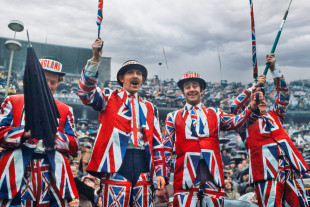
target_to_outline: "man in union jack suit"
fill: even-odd
[[[250,104],[241,115],[237,115],[227,114],[218,108],[207,108],[201,102],[201,98],[203,91],[206,87],[206,82],[202,79],[198,73],[188,71],[178,83],[179,88],[182,90],[186,100],[186,104],[182,109],[172,112],[167,115],[163,140],[165,148],[165,156],[169,163],[171,162],[172,147],[175,147],[174,182],[174,197],[173,206],[176,207],[180,206],[185,207],[204,206],[223,206],[224,188],[224,183],[223,166],[220,153],[219,136],[220,130],[232,130],[241,131],[257,120],[259,111],[253,97]]]
[[[167,176],[167,165],[164,161],[163,148],[160,131],[158,111],[156,107],[148,101],[142,100],[138,94],[141,84],[147,79],[147,71],[145,67],[136,61],[126,61],[117,74],[117,81],[123,88],[112,91],[108,88],[99,89],[96,85],[98,78],[98,67],[102,51],[98,51],[102,44],[101,40],[97,39],[92,46],[93,52],[93,57],[89,60],[82,72],[79,84],[79,95],[82,102],[99,112],[99,128],[90,161],[86,170],[91,174],[101,179],[102,193],[102,202],[103,206],[154,206],[154,191],[157,187],[161,189],[165,184]]]
[[[287,204],[290,206],[308,206],[305,190],[300,176],[309,169],[301,154],[293,143],[282,125],[289,102],[290,93],[283,76],[279,70],[275,69],[275,59],[274,54],[267,56],[267,63],[271,63],[270,68],[271,72],[274,77],[274,82],[276,89],[276,96],[272,111],[265,110],[267,105],[265,99],[258,104],[261,114],[260,118],[250,127],[245,131],[239,134],[246,146],[250,162],[249,164],[250,174],[250,182],[255,184],[256,195],[259,202],[259,206],[280,206]],[[247,89],[236,98],[234,102],[230,107],[233,113],[238,114],[244,110],[244,105],[250,97],[251,89]],[[265,85],[266,78],[263,74],[258,80],[257,85],[261,87]]]
[[[24,104],[24,94],[8,96],[1,105],[0,124],[0,146],[5,149],[4,153],[0,161],[0,206],[67,206],[67,201],[78,197],[78,193],[73,178],[69,163],[64,154],[76,154],[78,150],[78,143],[74,123],[74,118],[72,108],[57,100],[55,100],[57,106],[60,113],[58,132],[54,135],[55,141],[54,149],[47,152],[42,140],[38,140],[30,137],[31,132],[24,130],[25,121]],[[40,60],[47,80],[52,93],[55,93],[59,82],[62,80],[65,73],[61,72],[62,64],[54,58],[50,57],[46,57]]]

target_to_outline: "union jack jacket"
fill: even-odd
[[[174,179],[174,190],[190,189],[195,184],[196,172],[201,155],[201,153],[208,167],[209,171],[213,178],[213,183],[218,187],[224,187],[224,180],[223,167],[220,150],[219,136],[220,130],[232,130],[241,131],[257,120],[258,116],[252,110],[249,105],[244,112],[238,115],[227,114],[218,108],[208,108],[202,105],[201,109],[204,113],[201,113],[198,121],[199,129],[197,133],[193,133],[191,127],[191,116],[188,111],[187,106],[177,111],[172,112],[168,114],[166,119],[164,136],[163,141],[165,148],[165,156],[169,166],[171,163],[171,158],[172,148],[175,148]]]
[[[29,139],[24,142],[20,140],[24,132],[25,118],[23,109],[24,107],[24,95],[14,95],[12,96],[8,96],[1,105],[0,122],[0,146],[5,149],[0,161],[0,198],[7,199],[12,199],[20,189],[22,180],[27,167],[36,149],[37,139]],[[72,174],[69,163],[64,154],[76,154],[78,150],[78,141],[76,135],[72,110],[72,108],[55,99],[55,101],[60,113],[58,132],[56,133],[55,146],[55,150],[46,151],[49,163],[51,167],[51,172],[58,188],[61,197],[65,199],[73,199],[78,197],[78,194]]]
[[[250,182],[252,183],[264,180],[272,179],[277,175],[279,162],[279,149],[283,149],[290,162],[290,165],[299,172],[306,172],[309,168],[302,156],[286,132],[282,125],[289,102],[290,94],[289,90],[283,76],[274,78],[274,82],[276,89],[276,96],[273,108],[269,113],[262,114],[256,123],[249,127],[245,132],[241,132],[240,135],[247,149],[249,157],[249,166]],[[230,107],[232,113],[237,114],[243,111],[244,105],[250,98],[250,94],[249,90],[244,90],[234,101]]]
[[[81,74],[81,78],[79,82],[79,96],[83,103],[91,107],[95,110],[99,112],[99,128],[90,161],[86,170],[91,174],[100,178],[106,173],[114,173],[118,171],[122,163],[128,144],[130,138],[132,115],[130,103],[130,99],[124,89],[117,89],[113,91],[108,88],[101,89],[96,86],[98,77],[98,72],[93,76],[90,77],[86,76],[84,69]],[[167,177],[167,173],[165,172],[166,166],[163,154],[163,148],[159,123],[159,119],[157,107],[148,101],[143,100],[139,96],[139,118],[144,141],[144,147],[146,151],[146,159],[149,164],[149,169],[153,183],[156,185],[156,176],[163,176]]]

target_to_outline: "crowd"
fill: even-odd
[[[249,184],[249,162],[247,153],[244,145],[239,135],[233,132],[221,132],[220,138],[221,152],[224,167],[225,185],[225,197],[230,199],[246,201],[254,204],[257,202],[253,184]],[[92,192],[99,192],[99,179],[87,174],[85,170],[90,158],[98,127],[98,123],[96,120],[80,119],[76,121],[77,132],[80,142],[80,150],[77,156],[70,158],[72,171],[75,176],[82,181],[85,179],[97,190]],[[310,152],[309,148],[310,144],[310,122],[308,123],[299,123],[285,124],[284,127],[303,156],[310,165]],[[170,197],[173,194],[173,173],[170,179],[169,190]],[[160,204],[158,201],[157,206],[167,206],[169,203]],[[161,120],[162,133],[164,129],[164,120]],[[95,196],[92,195],[91,199],[95,199],[99,198],[95,193]]]
[[[249,162],[245,147],[239,135],[229,132],[221,132],[220,140],[221,146],[221,154],[223,162],[225,181],[225,197],[232,199],[236,199],[254,203],[257,201],[253,185],[249,184]],[[79,191],[80,197],[72,201],[68,206],[75,206],[78,202],[80,206],[100,206],[101,202],[98,202],[101,198],[99,194],[101,192],[99,179],[87,173],[86,168],[89,162],[91,156],[92,150],[99,125],[95,117],[94,120],[84,119],[79,119],[75,120],[76,129],[80,144],[79,151],[76,156],[69,156],[69,160],[72,172]],[[160,107],[182,107],[186,101],[173,79],[161,82],[156,75],[155,77],[144,84],[139,92],[140,96],[151,101],[156,105]],[[242,90],[251,86],[235,82],[229,83],[223,81],[220,83],[208,83],[207,89],[202,96],[202,102],[207,106],[216,106],[228,111],[231,103]],[[289,110],[309,110],[310,106],[309,98],[310,88],[310,81],[305,80],[292,82],[288,85],[291,91],[291,97]],[[287,132],[305,158],[310,157],[310,150],[306,150],[310,143],[310,122],[308,123],[292,123],[284,125]],[[60,83],[54,97],[59,100],[68,103],[81,102],[76,92],[78,91],[77,78],[67,78],[64,82]],[[14,73],[11,79],[9,94],[17,94],[23,92],[21,75]],[[2,71],[0,74],[0,86],[1,94],[5,94],[6,74]],[[108,87],[112,89],[121,88],[118,84],[112,81],[98,84],[102,87]],[[265,87],[267,94],[272,94],[273,84],[266,84]],[[273,94],[266,97],[269,107],[274,100]],[[173,178],[173,171],[170,182],[170,196],[174,195],[172,186]],[[160,120],[161,131],[164,131],[165,120]],[[163,206],[169,205],[170,201],[168,204],[156,204]]]
[[[141,87],[139,94],[144,98],[150,101],[159,107],[174,107],[179,108],[184,106],[185,100],[174,79],[161,81],[156,74],[153,79],[148,79]],[[204,91],[202,98],[202,102],[207,106],[216,106],[228,111],[231,103],[245,88],[249,88],[252,84],[246,84],[239,82],[232,82],[222,81],[219,83],[215,83],[207,82],[207,86],[208,90]],[[310,80],[291,81],[288,86],[291,92],[290,104],[287,110],[298,111],[309,111],[310,107]],[[64,81],[59,84],[57,92],[54,97],[59,100],[66,103],[80,103],[80,100],[78,96],[78,78],[70,77],[66,77]],[[22,75],[19,73],[13,73],[12,75],[8,93],[11,94],[18,94],[23,93],[22,80]],[[271,107],[275,97],[272,93],[274,89],[273,84],[270,83],[265,86],[266,93],[271,95],[266,97],[268,105]],[[7,73],[3,71],[0,71],[0,94],[4,95],[5,91]],[[108,87],[113,90],[120,87],[117,83],[117,81],[107,81],[103,83],[99,81],[98,85],[102,87]]]
[[[93,86],[93,79],[96,78],[96,73],[93,72],[96,65],[98,66],[98,60],[94,61],[94,56],[91,61],[89,60],[87,64],[87,70],[83,70],[82,77],[86,79],[80,82],[80,90],[83,90],[84,95],[77,96],[78,90],[77,79],[69,77],[65,82],[60,82],[65,74],[60,71],[48,71],[52,68],[47,67],[45,74],[50,88],[55,98],[68,104],[81,101],[85,104],[91,106],[96,110],[100,112],[100,128],[98,122],[94,119],[98,117],[93,117],[94,120],[84,119],[75,119],[75,127],[73,125],[73,120],[71,108],[56,101],[57,106],[61,114],[59,121],[59,129],[64,129],[64,131],[59,131],[55,138],[57,141],[54,149],[58,149],[58,155],[62,156],[60,152],[65,152],[67,160],[63,160],[61,166],[65,166],[67,161],[71,169],[75,185],[76,185],[79,196],[74,191],[74,187],[71,187],[72,195],[62,195],[62,199],[66,199],[70,201],[69,206],[87,206],[85,207],[100,206],[104,203],[99,200],[103,198],[101,193],[106,193],[114,184],[115,186],[114,180],[122,181],[120,185],[128,185],[123,183],[124,178],[128,179],[132,188],[137,185],[135,188],[142,186],[149,188],[151,188],[150,183],[154,182],[150,180],[137,184],[138,178],[145,176],[145,179],[150,179],[147,173],[152,173],[156,172],[150,171],[149,166],[152,166],[146,162],[151,160],[146,157],[145,148],[141,149],[141,145],[143,147],[150,145],[143,142],[149,141],[147,137],[143,139],[136,139],[143,133],[153,127],[151,136],[147,132],[143,136],[150,136],[153,147],[150,152],[150,155],[154,149],[154,162],[158,161],[157,172],[162,174],[157,176],[158,190],[162,190],[165,188],[164,183],[166,183],[165,177],[168,178],[168,170],[164,170],[165,165],[161,166],[163,157],[156,155],[157,147],[163,147],[157,142],[161,137],[157,130],[160,128],[162,132],[166,132],[162,139],[165,147],[168,147],[169,149],[164,156],[167,156],[167,162],[172,162],[172,166],[168,189],[170,198],[172,198],[175,189],[174,203],[181,202],[178,194],[185,195],[186,191],[192,193],[196,188],[200,191],[208,188],[206,185],[211,181],[210,183],[217,182],[221,182],[217,177],[216,179],[217,174],[223,173],[225,179],[224,190],[220,187],[214,191],[211,197],[213,199],[218,193],[221,194],[225,191],[225,196],[227,199],[240,200],[256,204],[259,199],[254,186],[250,176],[253,168],[252,162],[250,163],[246,148],[241,139],[245,142],[244,129],[239,130],[233,122],[236,121],[232,115],[227,115],[221,113],[222,118],[218,118],[218,113],[211,111],[214,109],[207,109],[200,104],[200,99],[191,100],[192,96],[191,90],[198,90],[208,88],[203,93],[201,101],[205,106],[213,106],[222,108],[224,111],[228,111],[232,102],[245,88],[249,88],[251,84],[245,85],[238,83],[227,83],[225,80],[218,84],[207,83],[202,79],[200,78],[199,74],[190,72],[184,75],[183,79],[176,84],[173,80],[160,82],[158,78],[156,77],[147,81],[141,86],[141,90],[136,86],[145,82],[146,76],[144,72],[145,67],[134,61],[127,61],[120,70],[124,74],[118,74],[118,86],[115,82],[111,81],[104,83],[97,83],[97,86],[102,87],[107,87],[113,90],[122,86],[131,90],[130,95],[128,95],[128,102],[124,102],[129,104],[132,111],[132,119],[135,123],[129,128],[133,133],[128,137],[130,138],[129,143],[126,143],[126,153],[124,158],[122,157],[123,164],[116,169],[117,166],[113,164],[114,160],[119,159],[120,154],[117,154],[117,150],[122,154],[122,149],[124,143],[120,144],[120,150],[115,145],[111,152],[108,145],[109,140],[113,139],[117,136],[126,136],[122,134],[128,134],[126,127],[130,121],[120,119],[115,121],[116,118],[109,113],[104,113],[105,110],[115,113],[115,112],[120,110],[115,110],[110,106],[106,108],[106,104],[101,104],[103,100],[97,100],[103,97],[106,102],[114,103],[113,107],[116,107],[119,100],[123,104],[124,99],[115,99],[110,90],[105,89],[102,96],[97,95],[96,90],[88,90]],[[187,95],[185,109],[188,114],[187,107],[190,101],[194,104],[191,109],[190,116],[191,123],[189,124],[191,127],[190,138],[197,137],[197,139],[201,137],[215,137],[216,139],[201,139],[199,144],[205,144],[203,149],[200,145],[197,149],[196,147],[198,142],[192,141],[186,144],[192,144],[193,148],[188,149],[188,153],[197,154],[195,151],[189,151],[198,149],[199,153],[199,161],[193,170],[196,170],[197,178],[199,184],[198,188],[190,176],[182,176],[191,166],[187,166],[182,169],[174,170],[175,163],[182,162],[180,155],[184,143],[180,144],[182,136],[178,135],[178,140],[175,140],[176,126],[182,126],[178,121],[178,125],[175,124],[176,117],[181,115],[182,110],[180,110],[176,113],[170,113],[169,112],[166,125],[164,120],[157,120],[159,117],[156,110],[153,110],[152,106],[139,100],[132,94],[136,94],[138,90],[141,97],[151,101],[151,102],[160,107],[173,107],[180,108],[184,106],[185,102],[183,95]],[[310,150],[308,149],[310,144],[310,122],[308,123],[292,123],[283,125],[284,129],[290,137],[289,139],[293,144],[296,149],[303,157],[306,163],[310,163]],[[37,173],[35,165],[37,160],[42,160],[40,168],[45,169],[44,163],[51,154],[47,153],[47,148],[43,148],[43,140],[34,141],[29,132],[24,132],[19,126],[13,131],[21,130],[19,144],[28,146],[35,145],[35,150],[30,153],[34,153],[29,165],[32,166],[26,172]],[[290,103],[291,110],[308,110],[309,108],[308,96],[310,91],[310,81],[299,81],[297,82],[291,82],[289,86],[291,90],[292,95]],[[8,130],[11,126],[10,121],[17,119],[11,123],[22,124],[22,120],[18,121],[23,116],[17,115],[9,116],[9,110],[16,110],[15,105],[21,109],[24,107],[20,104],[20,100],[24,100],[22,95],[6,99],[6,103],[2,106],[7,108],[2,115],[3,123]],[[206,170],[208,166],[205,162],[209,162],[203,153],[211,151],[212,149],[214,154],[218,147],[217,156],[221,156],[223,162],[223,171],[215,172],[217,170]],[[251,121],[258,118],[256,115],[258,105],[252,98],[249,105],[251,110],[245,109],[245,113],[239,114],[240,118],[244,124],[240,124],[242,127],[249,124],[256,123]],[[274,86],[270,83],[264,86],[265,93],[269,95],[266,96],[267,107],[272,107],[275,98],[273,94]],[[20,86],[21,81],[20,76],[15,74],[12,77],[10,88],[15,88],[10,94],[20,93],[24,92]],[[207,119],[210,128],[217,125],[212,125],[212,122],[216,123],[221,122],[221,130],[236,130],[236,132],[228,131],[224,131],[219,134],[209,134],[218,131],[208,129],[208,136],[206,134],[205,124],[201,120],[206,121]],[[143,122],[144,111],[137,108],[135,108],[135,101],[140,104],[145,104],[141,108],[149,110],[148,112],[154,123],[151,125],[146,126]],[[123,121],[120,126],[125,126],[121,134],[114,134],[114,130],[109,135],[109,124],[112,124],[115,128],[118,123]],[[129,176],[127,167],[132,167],[135,166],[134,168],[139,168],[138,173],[139,177],[124,177]],[[17,143],[11,141],[11,139],[15,139],[11,133],[8,133],[9,138],[6,137],[5,142],[2,146],[6,147]],[[58,177],[47,179],[50,183],[50,189],[54,188],[53,182],[58,182]],[[166,199],[167,203],[160,205],[158,200],[155,206],[169,206],[171,203],[171,199]],[[4,162],[6,157],[10,155],[10,150],[4,151],[4,153],[1,160]],[[27,195],[22,190],[21,203],[24,200],[28,200]],[[141,79],[132,81],[130,78],[125,79],[133,75]],[[178,187],[177,182],[182,183],[182,189],[175,187],[174,190],[171,186],[173,185]],[[129,65],[135,68],[138,66],[142,67],[139,69],[125,69]],[[99,158],[99,156],[103,150],[109,154]],[[110,156],[108,160],[113,160],[108,164],[104,163],[106,158],[105,156]],[[192,185],[191,189],[184,188],[183,183]],[[198,116],[199,111],[198,104],[201,108],[201,110],[208,110],[208,112],[205,111]],[[200,119],[199,130],[196,128],[197,120],[197,116]],[[222,197],[220,197],[208,202],[214,202],[221,201]],[[9,200],[2,199],[3,202],[15,202],[15,199]],[[139,119],[135,116],[137,111],[142,118]],[[5,75],[1,72],[0,78],[5,79]],[[216,163],[220,163],[218,157],[214,158]],[[101,139],[100,144],[96,139],[97,135]],[[101,173],[106,171],[108,172],[99,178]],[[64,186],[59,186],[59,192],[61,192]],[[121,115],[126,116],[126,111],[122,111]],[[53,86],[52,81],[57,82],[57,86]],[[51,168],[57,173],[56,167],[54,169],[51,163]],[[137,123],[141,124],[141,128],[136,127]],[[217,146],[212,145],[214,140],[216,141]],[[18,153],[19,148],[15,148],[16,151],[14,155]],[[58,157],[54,156],[53,159],[62,160]],[[222,166],[216,166],[215,168],[219,170]],[[135,197],[134,200],[129,202],[138,202]],[[262,96],[262,92],[260,90],[258,95]],[[195,96],[200,96],[200,93],[195,93]],[[280,159],[284,159],[285,156],[279,156]],[[174,177],[182,180],[175,181]],[[247,121],[245,118],[246,116],[250,117]],[[217,143],[219,137],[220,147]],[[190,79],[195,75],[195,80]],[[209,115],[204,119],[200,118],[202,117]],[[123,141],[117,139],[117,143]],[[91,162],[95,162],[95,168]],[[26,175],[23,179],[29,179]],[[72,182],[68,176],[68,182]],[[27,192],[32,189],[29,188],[25,191]],[[108,171],[107,168],[115,170]],[[36,176],[43,176],[38,173]],[[119,91],[121,97],[122,90]],[[10,104],[14,105],[14,107],[10,107]],[[70,188],[70,186],[65,186],[65,188]],[[107,119],[110,123],[106,124]],[[23,113],[21,110],[17,113]],[[99,144],[100,147],[94,147]],[[19,177],[19,182],[21,181],[21,177]],[[35,181],[26,181],[30,183]],[[180,89],[183,89],[183,94],[182,93]],[[303,176],[308,177],[305,173]],[[162,198],[158,195],[159,200]],[[101,40],[97,42],[101,44]],[[50,60],[54,62],[58,60]],[[281,86],[285,88],[285,84]],[[90,91],[93,95],[89,95]],[[123,97],[127,98],[123,93]],[[105,119],[105,123],[101,121]],[[4,132],[3,136],[7,136]],[[279,150],[283,150],[281,146]],[[134,159],[131,155],[135,155]],[[137,161],[138,165],[134,165]],[[210,172],[207,176],[206,172]],[[166,143],[171,142],[170,145]],[[176,121],[182,120],[181,118]],[[76,131],[75,135],[74,127]],[[73,198],[72,202],[70,198]],[[128,84],[124,86],[123,84]]]

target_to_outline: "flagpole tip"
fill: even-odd
[[[28,46],[28,47],[32,47],[31,43],[30,42],[29,36],[28,29],[26,30],[27,34]]]

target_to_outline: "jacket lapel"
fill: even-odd
[[[126,92],[122,87],[121,89],[119,89],[117,94],[122,101],[123,101],[127,108],[129,108],[130,112],[133,112],[131,111],[130,100]]]

